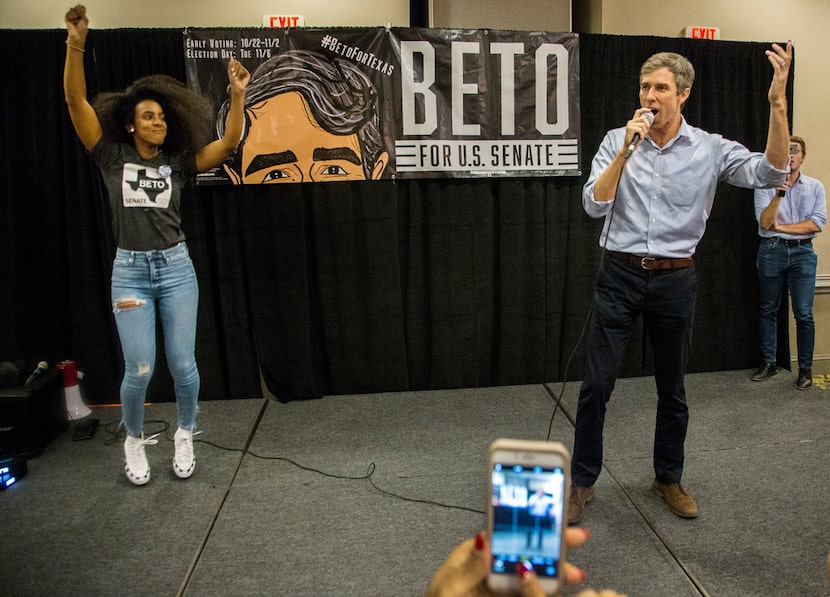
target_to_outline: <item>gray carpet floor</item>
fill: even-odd
[[[146,433],[162,432],[158,444],[147,449],[154,476],[148,485],[134,488],[122,473],[122,442],[113,432],[119,416],[118,408],[96,408],[93,415],[103,423],[92,440],[72,441],[71,429],[55,438],[39,457],[29,460],[27,476],[0,494],[0,595],[165,595],[421,596],[432,574],[454,546],[484,527],[487,444],[499,437],[545,439],[561,383],[529,386],[329,397],[320,400],[283,404],[266,399],[202,402],[196,447],[197,467],[193,478],[179,481],[171,471],[175,404],[148,405]],[[678,519],[650,491],[655,392],[652,378],[621,379],[609,405],[605,436],[606,462],[584,522],[593,535],[586,545],[569,553],[569,559],[587,571],[589,588],[610,587],[634,596],[823,596],[829,593],[824,567],[830,544],[830,474],[830,395],[821,387],[798,392],[786,370],[765,383],[749,382],[749,370],[686,376],[691,419],[683,484],[698,502],[702,513],[696,520]],[[571,446],[578,383],[567,384],[550,436]],[[564,594],[574,596],[580,587],[569,587]]]

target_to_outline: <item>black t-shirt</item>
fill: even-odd
[[[150,160],[143,160],[132,145],[108,140],[102,138],[92,150],[91,154],[102,173],[112,211],[112,226],[117,245],[121,249],[143,251],[168,248],[184,240],[185,236],[181,228],[181,190],[196,172],[195,156],[191,153],[171,155],[163,151]]]

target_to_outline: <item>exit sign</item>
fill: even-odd
[[[300,15],[263,15],[263,26],[271,28],[276,28],[299,27],[304,26],[304,17]]]
[[[691,26],[687,26],[685,29],[685,37],[695,39],[699,39],[720,40],[720,29],[715,27]]]

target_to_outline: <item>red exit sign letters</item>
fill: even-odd
[[[695,39],[699,39],[720,40],[720,30],[716,27],[692,26],[687,26],[685,29],[685,37]]]
[[[279,28],[300,27],[304,26],[304,17],[300,15],[263,15],[263,26],[271,28]]]

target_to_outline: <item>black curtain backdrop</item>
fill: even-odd
[[[283,401],[339,394],[561,382],[569,356],[574,352],[567,379],[581,378],[583,348],[578,342],[588,309],[600,256],[598,238],[602,221],[588,219],[581,207],[581,190],[593,155],[606,129],[623,125],[636,108],[639,65],[655,51],[677,51],[692,59],[698,74],[685,114],[690,123],[737,140],[758,151],[765,147],[768,117],[767,89],[773,72],[764,54],[769,44],[582,34],[580,41],[583,176],[579,177],[488,180],[420,180],[305,185],[189,188],[185,198],[184,224],[201,287],[197,350],[204,399],[261,397],[260,373],[269,390]],[[86,399],[90,404],[117,403],[122,364],[110,308],[109,281],[113,249],[108,210],[96,168],[73,133],[62,95],[65,30],[1,30],[0,47],[3,56],[0,116],[5,142],[0,150],[2,217],[0,233],[0,360],[76,360],[83,371]],[[751,192],[722,185],[696,260],[700,286],[690,372],[748,368],[758,365],[756,231]],[[185,80],[181,29],[122,29],[91,31],[85,53],[89,93],[122,88],[141,75],[161,72]],[[650,375],[652,362],[640,331],[632,339],[620,375]],[[161,344],[150,399],[173,400]],[[789,364],[785,317],[779,344],[784,364]]]
[[[410,18],[409,25],[412,27],[429,27],[429,0],[410,0]]]

